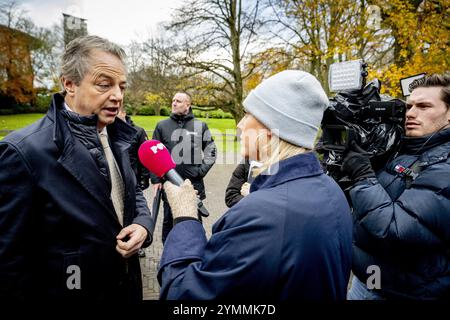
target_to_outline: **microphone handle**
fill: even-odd
[[[210,216],[209,215],[209,213],[205,206],[204,206],[202,201],[201,200],[197,198],[197,202],[198,210],[201,216],[206,217]]]
[[[165,178],[172,183],[177,186],[180,186],[184,181],[182,177],[173,169],[171,169],[165,174]],[[201,200],[197,197],[197,204],[198,210],[201,216],[206,217],[210,216],[208,211]]]
[[[172,183],[177,186],[180,186],[184,181],[182,177],[178,174],[176,170],[172,169],[166,172],[165,177],[165,178]]]

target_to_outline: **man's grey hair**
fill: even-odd
[[[68,43],[62,56],[61,61],[61,71],[60,78],[70,79],[72,81],[78,86],[88,71],[90,66],[90,60],[89,62],[91,51],[97,49],[109,53],[117,57],[125,64],[126,53],[122,48],[106,39],[97,36],[89,35],[87,36],[79,37]]]

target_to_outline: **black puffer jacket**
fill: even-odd
[[[172,113],[168,119],[163,120],[158,123],[151,138],[161,141],[168,149],[171,153],[172,157],[177,165],[176,170],[183,179],[190,179],[194,187],[202,200],[206,197],[203,179],[216,161],[216,147],[207,125],[203,122],[195,119],[191,109],[187,115],[177,115]],[[152,176],[152,183],[157,183],[161,181],[156,177]]]
[[[398,156],[377,174],[377,179],[370,179],[358,183],[350,192],[354,210],[354,226],[353,271],[360,280],[365,282],[368,276],[367,267],[371,265],[379,266],[381,271],[381,294],[389,298],[426,299],[450,299],[450,128],[436,134],[427,142],[430,137],[405,139]],[[409,168],[417,160],[420,170],[417,177],[408,184],[406,174],[397,173],[403,168]]]

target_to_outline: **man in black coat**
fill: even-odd
[[[216,161],[216,147],[210,132],[206,123],[195,119],[191,109],[191,98],[189,94],[185,92],[179,92],[174,95],[172,102],[172,112],[169,118],[161,121],[157,125],[151,138],[161,141],[168,149],[171,153],[172,157],[177,165],[176,170],[183,179],[190,179],[201,200],[206,198],[205,188],[203,179]],[[173,225],[173,219],[170,207],[163,192],[164,212],[164,217],[162,235],[163,244]],[[152,177],[152,183],[155,190],[161,187],[161,180],[156,177]]]
[[[126,84],[125,53],[121,48],[106,40],[95,36],[86,36],[74,40],[68,44],[62,57],[61,82],[64,88],[63,94],[55,94],[47,115],[30,126],[10,134],[0,144],[0,273],[0,298],[56,300],[60,299],[137,301],[143,298],[139,260],[137,255],[138,249],[151,243],[152,237],[150,233],[152,223],[150,213],[131,166],[128,153],[130,142],[137,132],[130,126],[115,119],[122,102]]]

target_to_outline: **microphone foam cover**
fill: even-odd
[[[152,173],[159,177],[163,177],[169,170],[174,169],[176,165],[167,149],[160,141],[156,140],[147,140],[139,146],[138,155],[139,159],[143,166],[149,170]]]

